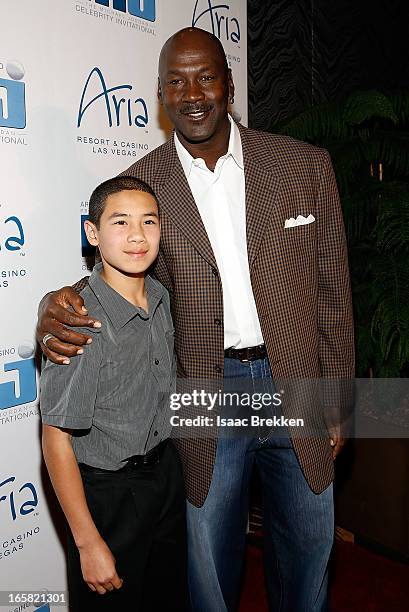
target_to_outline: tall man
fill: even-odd
[[[249,381],[268,378],[350,378],[353,374],[353,331],[346,247],[339,200],[329,157],[325,151],[291,139],[250,130],[234,123],[226,110],[234,95],[233,79],[219,40],[203,30],[188,28],[178,32],[165,43],[159,59],[158,97],[176,130],[170,140],[130,167],[125,173],[140,177],[153,187],[161,207],[162,243],[155,269],[156,276],[171,293],[179,376],[204,379],[243,378]],[[245,541],[249,479],[255,461],[262,479],[264,506],[265,564],[270,611],[309,612],[326,609],[327,585],[327,563],[333,540],[333,459],[343,444],[338,432],[333,431],[326,437],[247,437],[215,440],[211,437],[179,441],[188,492],[189,565],[192,611],[197,612],[220,612],[236,610]],[[48,297],[42,304],[38,336],[48,357],[60,363],[76,353],[87,337],[68,331],[62,324],[91,327],[95,320],[81,314],[82,300],[68,287]],[[314,408],[306,403],[305,413]],[[65,310],[71,305],[76,313]]]

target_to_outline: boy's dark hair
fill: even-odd
[[[96,187],[91,195],[89,202],[89,220],[99,229],[100,218],[104,211],[107,198],[111,195],[127,190],[134,190],[147,193],[153,197],[158,204],[155,193],[149,185],[143,181],[133,176],[118,176],[107,180]]]

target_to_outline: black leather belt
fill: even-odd
[[[259,359],[263,359],[267,357],[266,345],[262,344],[257,346],[237,349],[233,348],[226,349],[224,353],[227,358],[237,359],[243,362],[253,361]]]
[[[162,453],[168,442],[168,440],[161,441],[161,443],[144,455],[135,455],[128,458],[124,466],[118,470],[109,470],[91,466],[87,464],[81,463],[79,465],[80,469],[87,472],[102,473],[122,473],[131,471],[141,466],[151,466],[159,463]]]

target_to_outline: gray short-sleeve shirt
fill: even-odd
[[[43,423],[75,430],[73,437],[73,449],[78,461],[97,467],[114,470],[123,466],[124,460],[131,456],[144,454],[170,435],[170,428],[167,394],[173,390],[175,383],[174,332],[167,290],[158,282],[147,275],[145,279],[149,313],[131,304],[106,283],[99,275],[103,264],[96,264],[87,286],[80,293],[89,312],[102,323],[101,329],[81,330],[92,334],[93,343],[84,347],[84,354],[71,359],[70,365],[63,366],[47,361],[41,375],[40,392],[40,406]]]

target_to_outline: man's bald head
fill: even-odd
[[[158,97],[180,140],[185,147],[196,147],[196,152],[203,157],[204,149],[217,151],[218,157],[227,150],[230,128],[228,113],[228,104],[233,102],[234,86],[231,73],[228,67],[225,53],[219,40],[207,31],[196,28],[185,28],[172,36],[164,45],[160,54],[159,67]]]
[[[198,48],[204,46],[213,58],[218,58],[224,66],[226,75],[227,76],[229,70],[224,49],[219,39],[213,34],[205,30],[198,28],[188,27],[178,31],[169,38],[164,44],[160,53],[159,60],[159,80],[163,73],[167,68],[168,57],[175,53],[176,55],[181,51],[188,48]]]

